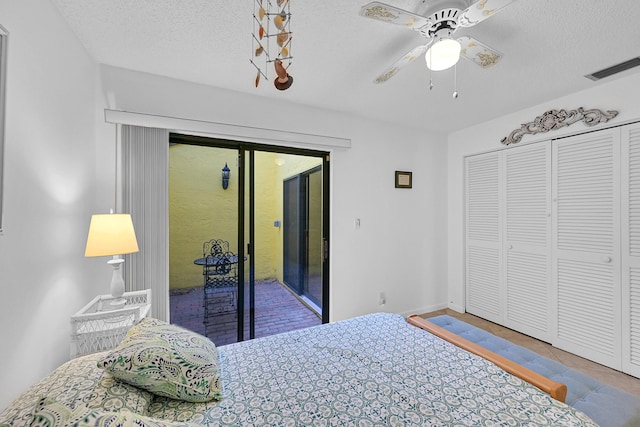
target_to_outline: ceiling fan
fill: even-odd
[[[470,4],[470,0],[432,0],[426,10],[421,14],[412,13],[381,2],[372,2],[362,7],[360,11],[361,16],[410,28],[418,32],[426,39],[426,43],[411,50],[394,63],[375,79],[374,83],[383,83],[395,75],[400,69],[413,61],[419,56],[424,54],[428,69],[435,71],[444,70],[456,64],[460,56],[470,60],[483,68],[487,68],[497,63],[502,57],[501,53],[469,36],[462,36],[456,39],[452,37],[458,28],[471,27],[494,15],[515,0],[479,0]],[[423,4],[428,0],[422,0]]]

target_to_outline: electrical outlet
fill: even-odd
[[[380,292],[379,294],[379,298],[378,303],[380,306],[384,306],[386,303],[386,297],[384,292]]]

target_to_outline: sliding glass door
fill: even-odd
[[[237,285],[243,281],[243,270],[240,266],[245,254],[239,249],[238,217],[241,209],[238,199],[240,185],[237,165],[239,153],[237,149],[178,143],[171,143],[169,150],[169,258],[170,306],[172,323],[177,323],[203,335],[214,336],[220,345],[236,342],[238,334],[238,303],[243,289]]]
[[[316,166],[287,178],[283,183],[284,191],[283,229],[284,239],[284,283],[294,292],[301,296],[319,312],[322,307],[322,257],[323,251],[322,228],[322,166]]]
[[[328,322],[328,190],[328,154],[321,152],[270,147],[238,142],[172,134],[170,153],[170,276],[171,321],[206,335],[219,345]],[[191,302],[181,303],[185,295],[192,295]],[[294,193],[290,183],[294,181],[300,182]],[[293,260],[289,257],[295,251],[298,258]],[[295,280],[289,278],[295,269]]]

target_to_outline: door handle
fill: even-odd
[[[323,255],[323,261],[325,261],[325,263],[328,259],[328,242],[326,238],[323,238],[322,241],[322,245],[323,251],[322,249]]]

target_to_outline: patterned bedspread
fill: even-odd
[[[196,404],[155,397],[148,414],[160,418],[194,422],[215,426],[450,426],[597,426],[586,415],[553,399],[536,388],[509,374],[490,363],[407,323],[402,316],[379,313],[280,335],[219,347],[220,366],[223,388],[223,399],[219,402]]]

